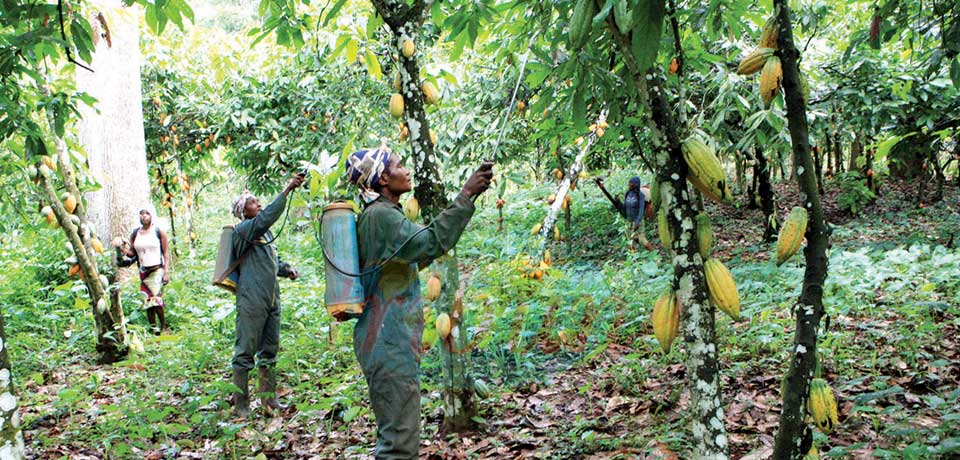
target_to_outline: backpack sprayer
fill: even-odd
[[[361,277],[371,274],[396,257],[400,250],[421,233],[429,228],[424,227],[412,235],[398,247],[396,251],[383,261],[361,272],[360,267],[356,212],[353,204],[343,200],[338,200],[323,207],[320,230],[318,235],[325,261],[325,272],[326,286],[324,300],[327,311],[338,321],[359,317],[363,310],[364,295]],[[236,233],[234,224],[222,226],[212,284],[235,294],[239,282],[240,268],[244,255],[233,252],[234,238],[243,236]],[[246,241],[251,245],[263,245],[270,244],[280,236],[288,220],[290,207],[288,201],[283,224],[273,238],[265,242]],[[308,173],[306,167],[303,172]]]
[[[222,227],[218,247],[218,251],[214,269],[212,285],[222,288],[235,295],[239,281],[240,269],[245,254],[235,254],[233,250],[233,243],[235,235],[244,238],[235,232],[235,224],[229,224]],[[269,241],[259,242],[246,240],[249,245],[268,245],[273,243],[281,234],[288,220],[290,207],[288,202],[285,208],[284,220],[276,234]],[[303,168],[303,174],[308,174],[308,168]]]

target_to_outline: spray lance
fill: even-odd
[[[283,222],[273,237],[266,241],[250,241],[235,231],[235,224],[230,224],[222,227],[219,243],[212,284],[235,294],[239,280],[239,268],[245,254],[234,254],[233,247],[234,238],[238,237],[244,239],[248,244],[248,248],[258,245],[270,245],[282,234],[289,217],[290,201],[288,200],[285,207]],[[318,151],[311,162],[304,162],[304,167],[299,173],[305,176],[309,173],[309,168],[318,158]]]
[[[528,43],[527,50],[522,61],[518,74],[517,81],[514,87],[509,104],[505,113],[502,125],[494,146],[491,158],[496,159],[499,148],[507,127],[510,115],[513,111],[516,101],[518,91],[523,78],[524,71],[529,59],[533,44],[540,31],[536,31],[531,37]],[[503,207],[505,203],[503,196],[505,189],[505,182],[498,189],[498,194],[496,202],[496,207],[498,211],[498,231],[503,231]],[[492,160],[488,160],[492,164]]]

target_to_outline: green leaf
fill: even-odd
[[[346,51],[346,60],[348,64],[352,64],[356,62],[359,52],[359,45],[356,40],[351,39],[347,44]]]
[[[375,80],[379,80],[383,78],[382,70],[376,55],[368,49],[369,50],[365,50],[365,59],[367,67],[369,73]]]
[[[665,12],[665,4],[663,0],[640,0],[633,17],[638,21],[634,29],[631,47],[638,63],[640,72],[645,73],[656,60],[661,38]]]
[[[330,9],[323,21],[322,26],[323,27],[327,26],[330,21],[335,18],[338,13],[345,3],[345,0],[337,0]]]
[[[952,81],[955,88],[960,89],[960,56],[956,56],[951,64],[950,69],[950,76]]]
[[[382,17],[378,14],[374,13],[368,18],[366,26],[366,35],[368,39],[375,39],[377,29],[384,24]]]

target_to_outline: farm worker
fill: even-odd
[[[118,249],[118,265],[127,266],[137,263],[141,282],[140,290],[145,296],[144,305],[152,332],[156,335],[168,332],[165,319],[165,306],[162,295],[163,286],[170,282],[170,271],[169,267],[171,259],[167,234],[154,221],[154,211],[149,207],[145,207],[139,211],[140,226],[132,231],[128,242],[117,236],[111,244]]]
[[[284,277],[294,280],[299,276],[297,271],[279,259],[273,243],[274,237],[270,228],[284,212],[288,194],[303,183],[305,174],[301,173],[294,176],[272,202],[263,209],[257,197],[246,191],[233,202],[232,214],[242,221],[234,227],[233,244],[234,258],[242,258],[238,269],[240,273],[236,291],[236,335],[234,353],[232,361],[234,385],[239,389],[233,396],[234,414],[241,417],[249,416],[248,373],[257,363],[259,370],[259,389],[262,405],[268,413],[282,409],[277,399],[275,368],[279,343],[280,313],[280,297],[278,277]]]
[[[361,269],[371,271],[361,278],[365,296],[364,309],[354,329],[354,349],[369,387],[369,394],[377,424],[377,440],[374,455],[376,459],[417,459],[419,451],[420,407],[419,368],[424,321],[418,267],[424,267],[454,247],[475,210],[473,200],[488,188],[493,175],[491,163],[485,163],[471,176],[450,206],[435,217],[430,225],[423,227],[405,218],[398,200],[402,194],[412,190],[409,170],[404,165],[400,157],[383,147],[355,152],[347,160],[347,178],[360,189],[364,208],[358,220],[358,240]]]
[[[633,176],[628,183],[628,188],[622,201],[618,198],[611,195],[604,187],[603,179],[599,177],[595,179],[596,183],[619,212],[627,220],[627,231],[630,242],[630,251],[635,250],[638,243],[643,245],[648,250],[653,250],[652,246],[646,238],[644,226],[644,220],[645,214],[652,214],[652,207],[650,201],[650,190],[649,185],[641,185],[641,179],[637,176]]]

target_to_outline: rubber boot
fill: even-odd
[[[233,394],[233,408],[232,412],[234,416],[246,418],[250,415],[248,388],[248,372],[245,370],[238,370],[234,369],[233,376],[233,384],[240,389]]]
[[[267,414],[273,414],[281,411],[285,408],[279,402],[277,396],[276,380],[275,371],[273,366],[265,366],[259,368],[259,390],[261,397],[261,403]]]

